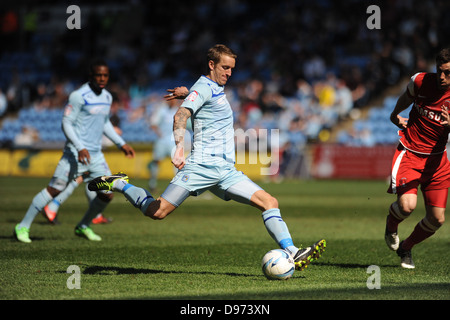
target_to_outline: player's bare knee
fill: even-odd
[[[427,217],[427,218],[430,222],[430,223],[438,228],[439,228],[444,224],[445,220],[445,216],[441,215],[443,216],[433,217]]]
[[[408,216],[415,210],[416,204],[415,202],[409,201],[398,201],[398,205],[401,214]]]
[[[48,186],[47,185],[47,190],[49,193],[53,198],[60,194],[61,192],[61,191],[52,187]]]
[[[263,206],[264,210],[270,210],[268,209],[278,208],[278,200],[274,197],[269,194],[267,194],[267,195],[263,201]]]
[[[168,214],[162,211],[163,210],[158,210],[155,212],[149,212],[149,210],[147,210],[146,215],[152,219],[155,220],[163,220],[167,215]]]
[[[268,209],[278,208],[278,200],[272,196],[268,193],[262,190],[259,190],[252,195],[251,200],[251,204],[256,207],[263,211],[270,210]]]
[[[399,206],[400,210],[403,215],[408,216],[413,212],[415,208],[405,205],[407,206]]]
[[[145,214],[145,215],[154,220],[162,220],[171,212],[164,205],[160,199],[156,199],[158,200],[152,202],[147,208]]]
[[[156,213],[158,214],[154,214],[151,218],[154,220],[163,220],[166,216],[167,215]]]
[[[277,199],[275,197],[271,196],[269,196],[269,203],[271,208],[278,208],[279,204]]]
[[[162,199],[158,199],[156,200],[151,202],[149,206],[147,208],[145,213],[144,214],[150,218],[154,220],[161,220],[165,218],[170,212],[161,200]]]

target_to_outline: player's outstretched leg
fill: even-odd
[[[108,191],[114,191],[113,186],[114,182],[119,179],[124,180],[128,182],[129,178],[128,177],[125,173],[121,172],[118,173],[113,175],[105,176],[101,176],[96,178],[89,182],[88,187],[89,191],[101,191],[99,190]]]
[[[325,250],[326,246],[326,241],[325,239],[321,239],[312,245],[303,249],[299,249],[297,253],[295,254],[294,258],[295,268],[300,271],[304,269],[313,261],[318,259],[322,254]]]
[[[151,203],[155,200],[151,194],[145,189],[134,186],[128,182],[128,176],[121,172],[114,175],[97,177],[91,181],[88,185],[88,189],[92,191],[106,190],[107,191],[115,191],[123,193],[127,200],[135,207],[139,209],[143,214],[147,216],[147,209]]]

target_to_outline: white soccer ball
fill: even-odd
[[[293,260],[289,253],[284,250],[280,249],[275,249],[270,251],[265,254],[262,260],[262,270],[265,276],[269,279],[286,280],[290,278],[293,274],[295,270],[295,265]]]

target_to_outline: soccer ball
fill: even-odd
[[[280,249],[275,249],[270,251],[265,254],[262,260],[262,270],[265,276],[270,280],[276,279],[279,280],[286,280],[290,278],[293,274],[295,270],[295,265],[293,260],[289,253],[284,250]]]

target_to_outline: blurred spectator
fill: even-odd
[[[352,127],[348,130],[340,131],[338,135],[337,142],[348,146],[361,147],[373,147],[376,143],[371,131],[369,128],[365,128],[357,129]]]
[[[32,147],[35,143],[39,141],[39,132],[34,128],[30,126],[24,126],[19,134],[16,135],[14,139],[14,147],[19,148],[27,148]]]
[[[349,114],[353,107],[353,102],[352,95],[350,90],[346,85],[345,81],[341,79],[339,79],[336,83],[335,94],[336,94],[334,107],[340,119],[345,119],[348,114],[349,116]]]
[[[19,18],[17,12],[13,10],[7,10],[4,12],[0,11],[0,33],[2,38],[1,43],[4,50],[16,50],[18,44],[19,22]]]
[[[304,131],[305,122],[298,118],[296,118],[291,121],[289,128],[281,133],[282,149],[283,150],[281,159],[280,172],[279,174],[280,178],[291,178],[300,177],[305,178],[309,176],[309,175],[305,161],[306,161],[305,148],[307,144],[307,138]]]
[[[323,79],[326,73],[326,67],[325,62],[322,57],[321,57],[316,54],[315,54],[311,56],[312,57],[306,59],[303,64],[303,71],[305,79],[310,83]]]
[[[22,106],[22,86],[21,79],[18,73],[14,72],[12,76],[12,80],[8,87],[6,94],[8,107],[8,112],[17,112]]]
[[[0,118],[6,113],[7,109],[7,99],[1,88],[0,89]]]
[[[261,6],[258,2],[229,0],[204,2],[200,0],[177,3],[177,10],[168,12],[165,7],[174,3],[135,1],[131,4],[114,1],[86,1],[82,3],[90,6],[89,19],[85,19],[81,32],[57,29],[53,27],[59,21],[53,6],[29,2],[24,11],[24,20],[19,19],[16,11],[6,9],[0,12],[2,53],[0,57],[0,85],[7,99],[7,109],[2,116],[14,116],[23,108],[49,109],[63,107],[68,93],[80,85],[85,73],[84,62],[93,54],[105,52],[114,73],[120,75],[110,81],[109,88],[117,93],[121,106],[120,119],[125,126],[129,122],[136,124],[150,114],[157,103],[150,95],[176,85],[193,85],[185,82],[191,73],[197,73],[204,63],[197,53],[210,47],[211,42],[222,41],[238,52],[238,69],[227,87],[227,94],[235,114],[236,128],[264,127],[279,123],[280,129],[288,128],[291,119],[302,118],[301,132],[309,141],[318,141],[318,134],[325,129],[331,129],[339,122],[366,105],[372,98],[377,97],[388,87],[396,84],[404,77],[427,68],[427,62],[450,36],[450,23],[445,14],[450,8],[450,3],[438,0],[401,2],[382,0],[379,4],[382,9],[382,29],[369,31],[361,20],[361,12],[365,12],[371,1],[297,1],[281,0]],[[356,144],[372,145],[370,134],[359,132]],[[145,19],[156,15],[160,19]],[[228,27],[225,32],[222,27],[225,23]],[[188,16],[182,12],[194,12]]]

